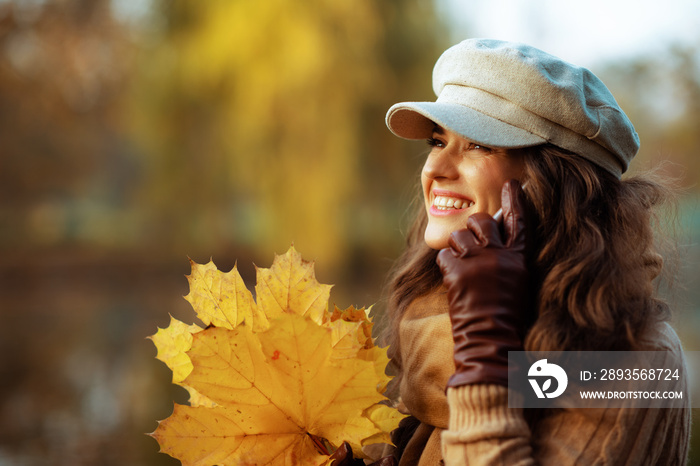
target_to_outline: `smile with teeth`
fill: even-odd
[[[433,206],[439,210],[449,210],[453,209],[457,210],[470,207],[474,205],[474,202],[468,200],[449,197],[441,196],[436,196],[433,201]]]

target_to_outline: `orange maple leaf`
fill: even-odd
[[[204,265],[193,263],[188,300],[208,328],[189,326],[174,319],[167,329],[159,330],[152,338],[158,349],[158,355],[173,371],[173,382],[185,386],[191,393],[190,405],[176,405],[172,415],[160,423],[153,436],[159,442],[162,451],[180,460],[184,465],[239,464],[321,465],[328,461],[328,453],[346,440],[360,456],[363,445],[389,441],[389,434],[403,417],[394,409],[379,403],[385,400],[382,394],[390,378],[383,373],[388,361],[385,349],[375,346],[371,334],[372,324],[365,309],[327,310],[330,287],[316,282],[312,263],[305,262],[293,247],[284,255],[276,257],[271,269],[257,269],[257,303],[244,285],[236,269],[223,274],[211,263]]]

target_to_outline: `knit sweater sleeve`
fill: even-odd
[[[530,442],[531,436],[530,428],[524,419],[522,409],[508,408],[508,389],[497,385],[477,384],[448,389],[447,395],[450,414],[448,430],[442,433],[443,458],[446,465],[523,465],[534,464]]]

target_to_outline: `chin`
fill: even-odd
[[[449,247],[448,241],[448,237],[433,237],[427,234],[426,234],[424,238],[426,245],[432,249],[439,250]]]
[[[444,249],[449,247],[449,240],[452,232],[459,229],[459,221],[454,222],[436,221],[434,219],[430,219],[425,229],[424,234],[424,240],[427,246],[436,250]]]

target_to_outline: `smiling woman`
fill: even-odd
[[[446,50],[435,65],[433,79],[437,102],[401,102],[388,110],[386,121],[391,132],[405,139],[427,139],[431,149],[421,174],[423,201],[409,234],[407,245],[390,278],[384,339],[397,370],[396,403],[410,416],[393,435],[399,465],[528,464],[683,464],[688,453],[690,412],[687,398],[681,408],[646,410],[612,406],[601,410],[570,407],[554,410],[511,408],[508,403],[508,351],[663,351],[681,366],[685,359],[678,337],[667,321],[670,312],[651,284],[663,266],[651,225],[657,209],[673,197],[666,182],[648,174],[622,178],[640,145],[636,131],[605,85],[590,72],[527,45],[472,38]],[[502,220],[492,218],[502,208]]]

